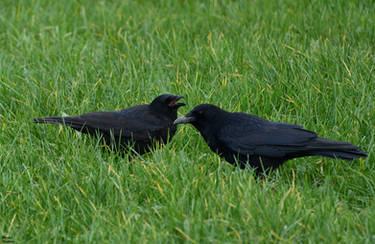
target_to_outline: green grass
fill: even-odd
[[[375,243],[375,166],[374,162],[375,116],[375,53],[375,4],[371,1],[318,0],[306,1],[93,1],[1,0],[0,8],[0,233],[16,242],[28,242],[167,243],[270,243]],[[370,153],[368,158],[351,162],[314,157],[291,160],[264,180],[256,181],[252,173],[235,168],[211,152],[197,131],[190,126],[180,126],[173,141],[161,149],[130,161],[100,149],[97,140],[58,126],[33,125],[32,118],[50,115],[76,114],[100,110],[113,110],[148,102],[158,95],[165,92],[185,95],[186,106],[179,110],[181,115],[200,103],[215,103],[227,110],[247,112],[272,120],[300,124],[322,136],[352,142]]]

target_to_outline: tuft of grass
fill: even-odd
[[[54,242],[141,243],[145,242],[226,243],[291,243],[373,243],[375,239],[375,166],[374,162],[375,88],[374,78],[375,7],[372,2],[334,0],[268,1],[93,1],[1,0],[0,5],[0,229],[4,241],[43,243]],[[97,140],[61,127],[34,125],[31,118],[52,115],[75,114],[99,110],[113,110],[148,102],[158,95],[165,92],[185,95],[187,106],[179,111],[184,114],[199,103],[214,103],[227,110],[251,113],[271,120],[300,124],[324,137],[348,141],[369,152],[369,158],[350,162],[314,157],[291,160],[264,180],[255,180],[251,170],[242,171],[231,166],[209,150],[197,131],[190,126],[181,126],[171,144],[130,161],[117,155],[103,152]]]

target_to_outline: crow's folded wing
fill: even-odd
[[[303,129],[301,126],[289,124],[268,122],[264,122],[255,126],[243,123],[241,124],[229,124],[221,128],[217,135],[217,139],[220,144],[225,147],[236,153],[247,155],[258,155],[270,157],[282,157],[289,153],[301,150],[309,142],[317,137],[317,133]]]
[[[136,140],[147,140],[151,137],[158,137],[163,136],[168,133],[168,126],[164,121],[164,123],[156,116],[150,112],[141,110],[136,112],[108,111],[89,113],[75,116],[61,117],[48,117],[40,119],[37,119],[37,122],[51,123],[56,124],[63,124],[77,130],[93,134],[99,131],[104,134],[111,135],[111,134],[116,137],[130,138]]]

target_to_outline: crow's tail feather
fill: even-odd
[[[52,117],[36,118],[33,120],[35,123],[39,123],[58,124],[65,125],[77,130],[81,130],[84,129],[85,125],[85,122],[84,122],[76,117],[76,116],[67,117],[51,116]]]
[[[358,147],[349,143],[345,142],[329,140],[324,138],[318,138],[310,145],[309,146],[314,149],[312,151],[312,155],[318,155],[327,157],[332,158],[339,158],[345,160],[351,160],[362,157],[367,157],[367,152],[363,151]]]
[[[63,117],[53,116],[51,117],[39,118],[35,118],[33,119],[34,123],[41,123],[58,124],[64,124],[64,120]]]

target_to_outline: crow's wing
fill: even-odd
[[[136,114],[131,116],[124,114],[113,112],[98,112],[93,114],[83,115],[80,116],[81,119],[86,122],[86,126],[94,129],[98,129],[103,132],[108,134],[112,133],[114,136],[131,137],[136,140],[140,140],[149,139],[150,135],[151,137],[162,134],[167,129],[167,125],[161,123],[160,119],[152,114],[148,113],[142,113],[140,112]]]
[[[301,126],[281,123],[275,123],[263,120],[260,121],[249,121],[244,118],[244,120],[231,123],[229,123],[218,131],[217,138],[218,142],[236,153],[247,155],[257,155],[271,157],[284,157],[286,154],[301,150],[305,146],[312,140],[317,139],[317,133],[303,129]],[[259,124],[254,124],[256,122]]]
[[[151,137],[159,137],[168,133],[167,131],[168,125],[153,113],[148,110],[140,107],[133,109],[128,109],[120,111],[112,111],[94,112],[75,116],[61,117],[48,117],[40,119],[37,119],[37,122],[51,123],[58,124],[63,124],[77,130],[93,134],[99,131],[104,134],[111,135],[111,134],[116,137],[131,138],[135,140],[147,140]]]

